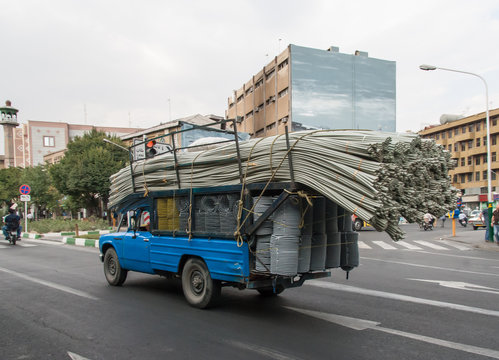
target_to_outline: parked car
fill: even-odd
[[[479,210],[475,210],[471,213],[475,212],[479,212],[477,213],[476,213],[468,219],[468,224],[472,225],[474,230],[478,230],[477,229],[482,227],[484,228],[487,226],[484,221]]]

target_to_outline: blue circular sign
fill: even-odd
[[[30,194],[30,190],[31,190],[29,185],[25,185],[25,184],[20,186],[19,190],[21,194],[26,195]]]

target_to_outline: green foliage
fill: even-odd
[[[42,165],[40,165],[33,167],[29,167],[22,170],[21,181],[24,184],[28,184],[31,188],[31,203],[36,204],[39,208],[54,211],[60,207],[58,201],[62,196],[52,184],[52,180],[46,166]]]
[[[19,188],[22,184],[21,179],[22,168],[9,167],[11,168],[0,169],[0,205],[9,205],[12,199],[17,199],[19,195]]]
[[[77,137],[68,144],[68,150],[60,163],[51,166],[49,170],[53,180],[55,188],[61,193],[68,196],[71,208],[86,207],[91,211],[96,209],[98,205],[98,198],[102,198],[106,203],[109,195],[109,177],[123,167],[128,159],[128,153],[117,147],[103,141],[104,138],[110,138],[103,132],[98,132],[95,129],[81,137]],[[118,138],[114,137],[110,140],[118,144],[122,144]]]
[[[92,218],[88,220],[67,220],[60,218],[56,219],[45,219],[31,222],[27,225],[30,232],[33,231],[41,234],[51,232],[68,232],[75,231],[75,225],[78,224],[79,231],[99,230],[108,229],[109,226],[106,220]]]

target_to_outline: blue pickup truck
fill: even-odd
[[[302,193],[308,193],[313,206],[304,206],[305,199],[287,190],[290,184],[274,183],[262,190],[265,184],[248,184],[243,192],[240,184],[213,188],[167,190],[148,193],[136,193],[126,199],[115,211],[120,215],[118,232],[102,235],[99,242],[101,260],[104,266],[104,274],[109,284],[120,287],[125,282],[128,270],[181,279],[183,292],[188,303],[194,307],[205,308],[215,304],[221,293],[222,287],[231,286],[241,289],[255,289],[265,296],[276,296],[286,288],[301,286],[305,280],[330,276],[330,268],[340,268],[349,271],[358,265],[357,233],[353,232],[350,214],[323,197],[304,188]]]

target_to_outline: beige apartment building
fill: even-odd
[[[304,47],[291,44],[245,83],[229,97],[225,114],[227,119],[239,119],[238,131],[246,132],[252,137],[265,137],[284,133],[286,125],[290,131],[309,129],[368,129],[386,131],[396,131],[396,75],[395,62],[368,57],[368,52],[357,51],[353,54],[341,54],[338,48],[332,46],[325,50]]]
[[[487,147],[486,116],[484,112],[456,120],[433,126],[429,126],[419,132],[422,137],[432,139],[449,151],[456,162],[456,168],[450,171],[453,186],[464,191],[463,202],[473,209],[482,205],[487,202]],[[490,125],[491,171],[492,190],[494,194],[494,201],[499,198],[499,194],[495,194],[499,187],[497,174],[499,170],[499,142],[499,108],[489,111]]]

